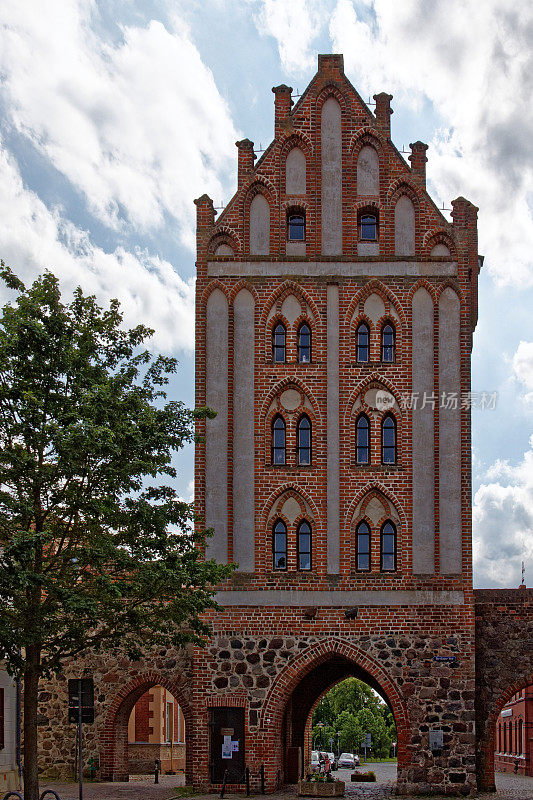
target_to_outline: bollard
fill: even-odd
[[[265,777],[264,764],[261,764],[260,769],[261,790],[261,794],[265,794]]]
[[[224,773],[222,786],[220,794],[220,798],[223,798],[225,792],[227,779],[228,777],[228,769],[226,769]]]
[[[10,791],[4,795],[3,800],[8,800],[8,798],[15,797],[19,799],[17,800],[24,800],[22,795],[19,792],[15,791]]]
[[[39,800],[42,800],[49,795],[53,796],[56,800],[61,800],[61,799],[55,790],[47,789],[42,792],[40,796]]]
[[[246,792],[246,796],[250,796],[250,771],[248,766],[246,766],[245,769],[245,774]]]
[[[160,759],[159,761],[156,757],[155,762],[154,783],[157,784],[159,783]]]

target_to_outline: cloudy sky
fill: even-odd
[[[316,70],[316,53],[344,52],[346,74],[365,99],[382,90],[393,94],[392,138],[399,148],[419,138],[429,144],[428,187],[439,205],[449,209],[451,199],[463,195],[479,206],[480,251],[486,258],[480,282],[480,314],[473,355],[473,391],[498,391],[497,408],[473,411],[475,580],[477,586],[518,586],[522,558],[526,563],[526,582],[533,586],[533,146],[533,49],[533,6],[529,0],[431,0],[108,0],[3,0],[0,9],[0,255],[26,280],[47,267],[57,273],[67,294],[78,284],[104,301],[119,297],[129,326],[142,321],[155,328],[154,349],[179,356],[180,372],[172,387],[173,395],[193,404],[194,198],[207,191],[219,206],[229,200],[236,188],[236,140],[246,136],[265,148],[273,134],[273,85],[285,82],[302,92]],[[191,493],[192,452],[181,454],[179,488],[185,497]]]

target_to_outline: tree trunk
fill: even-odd
[[[23,749],[24,761],[24,788],[25,800],[39,800],[38,757],[37,723],[38,711],[38,690],[40,674],[40,650],[38,646],[32,645],[26,649],[26,662],[24,674],[24,745]]]

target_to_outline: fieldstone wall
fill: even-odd
[[[380,609],[366,609],[356,623],[345,621],[339,626],[339,609],[321,609],[314,623],[302,625],[303,609],[285,609],[283,623],[273,618],[268,624],[265,609],[257,612],[247,609],[248,624],[239,630],[235,627],[217,630],[206,650],[195,656],[196,696],[203,706],[240,706],[246,709],[247,737],[247,762],[254,772],[264,762],[270,788],[283,781],[284,758],[283,741],[289,746],[304,746],[305,723],[316,699],[338,681],[352,675],[363,679],[388,698],[398,724],[398,791],[402,794],[469,794],[475,787],[475,769],[473,615],[470,634],[464,624],[465,609],[396,609],[385,616]],[[429,747],[429,732],[434,729],[443,731],[444,743],[442,753],[432,753]],[[208,723],[208,713],[201,722],[197,715],[199,753],[208,751],[207,734],[203,741],[200,728]],[[209,780],[200,756],[197,770],[199,785],[208,786]],[[258,633],[254,622],[264,621]],[[307,627],[315,627],[316,633],[308,632]]]
[[[514,589],[475,590],[476,636],[476,764],[478,789],[495,791],[494,772],[494,732],[497,719],[503,706],[513,694],[533,682],[533,589]]]
[[[398,724],[398,793],[403,794],[468,794],[475,786],[476,772],[479,789],[493,788],[493,733],[499,711],[511,695],[533,680],[533,590],[484,590],[475,593],[475,672],[474,667],[474,613],[467,625],[467,608],[361,608],[356,619],[346,617],[343,609],[319,609],[314,616],[305,608],[284,609],[282,619],[275,609],[234,609],[216,614],[213,634],[206,647],[183,650],[153,650],[140,662],[132,662],[124,655],[97,654],[71,665],[54,681],[43,682],[40,698],[40,759],[43,776],[63,778],[73,774],[75,727],[67,722],[67,679],[91,674],[95,681],[96,723],[84,726],[85,766],[91,756],[100,758],[100,778],[122,779],[128,775],[127,720],[135,701],[152,685],[162,685],[172,693],[183,709],[187,730],[187,781],[209,788],[209,709],[215,706],[236,706],[246,709],[246,762],[254,772],[264,763],[269,791],[283,781],[285,746],[303,746],[305,723],[316,699],[332,685],[350,674],[363,679],[387,696]],[[441,753],[432,753],[429,747],[430,730],[443,730],[444,742]]]
[[[41,775],[48,778],[61,779],[73,777],[75,758],[76,725],[68,722],[68,678],[90,677],[94,678],[95,700],[95,723],[83,725],[84,770],[88,771],[90,757],[98,759],[100,765],[99,778],[127,778],[127,722],[134,704],[145,691],[155,685],[162,685],[171,692],[182,708],[187,726],[191,716],[192,664],[191,650],[160,650],[149,651],[142,661],[132,661],[124,654],[115,655],[106,653],[93,654],[67,665],[64,673],[49,681],[42,681],[39,699],[39,760]]]

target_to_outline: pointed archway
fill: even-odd
[[[359,678],[377,691],[385,699],[393,714],[398,732],[398,780],[405,778],[408,766],[407,742],[410,736],[410,727],[406,705],[399,688],[394,680],[378,662],[361,649],[341,639],[332,637],[319,640],[308,647],[281,672],[272,686],[265,703],[260,725],[262,730],[272,732],[277,750],[273,758],[277,766],[275,780],[279,783],[295,777],[295,762],[302,763],[306,724],[310,713],[318,698],[338,682],[350,676]]]
[[[185,693],[184,680],[169,678],[159,673],[151,671],[137,676],[120,688],[110,704],[100,738],[100,754],[101,776],[102,780],[119,781],[129,781],[128,752],[128,723],[132,709],[140,698],[152,687],[160,686],[168,690],[180,705],[184,716],[188,740],[190,741],[193,733],[191,708]],[[186,783],[192,782],[192,749],[189,745],[186,749]]]

